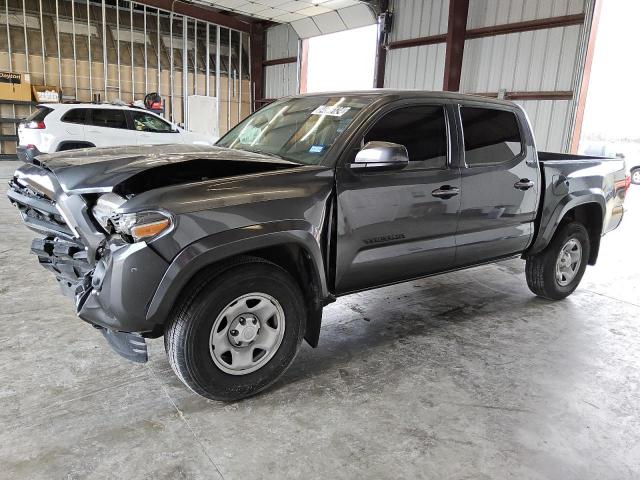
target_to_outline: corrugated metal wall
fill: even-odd
[[[574,91],[574,100],[531,100],[519,102],[526,110],[533,124],[539,149],[568,151],[582,71],[582,61],[587,32],[584,26],[577,25],[466,40],[460,90],[467,93],[487,93],[501,91]],[[470,0],[467,28],[470,29],[587,12],[593,0]],[[440,44],[389,50],[388,55],[384,87],[442,90],[445,56],[445,44]],[[394,18],[391,42],[446,33],[449,0],[395,0],[393,4]]]
[[[395,88],[433,90],[441,90],[443,86],[443,80],[445,56],[445,44],[438,44],[392,50],[388,51],[385,78],[385,86]],[[393,27],[390,40],[392,42],[447,33],[447,29],[449,4],[448,0],[394,0],[393,5],[394,12]]]
[[[277,98],[298,93],[298,63],[286,63],[288,64],[274,65],[265,67],[265,98]],[[299,39],[296,33],[288,23],[270,28],[266,31],[266,60],[271,60],[298,56],[298,47]]]

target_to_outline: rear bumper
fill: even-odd
[[[16,148],[16,152],[18,159],[26,163],[32,163],[36,156],[40,155],[42,153],[35,147],[19,146]]]

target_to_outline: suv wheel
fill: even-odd
[[[242,258],[215,271],[199,281],[179,302],[174,314],[165,331],[165,346],[173,371],[195,393],[214,400],[232,401],[253,395],[266,388],[282,375],[294,359],[304,335],[306,320],[306,311],[301,291],[294,279],[286,271],[274,264],[256,258]]]
[[[583,224],[572,222],[560,226],[550,244],[541,252],[526,259],[526,275],[527,283],[531,291],[541,297],[552,300],[560,300],[571,294],[578,286],[586,269],[590,251],[590,245],[588,233]]]
[[[631,181],[633,184],[640,185],[640,168],[636,168],[632,170],[631,171]]]

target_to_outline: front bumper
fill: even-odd
[[[75,299],[77,313],[80,318],[100,329],[115,352],[130,360],[140,362],[146,361],[146,348],[143,337],[155,337],[162,333],[161,326],[148,322],[146,318],[147,308],[158,285],[169,264],[143,242],[129,245],[118,237],[108,239],[99,260],[92,267],[86,259],[86,252],[80,244],[56,238],[50,238],[32,241],[32,252],[38,256],[40,264],[54,274],[64,294]]]

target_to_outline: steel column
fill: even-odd
[[[243,40],[243,36],[242,32],[239,32],[239,77],[238,100],[238,121],[239,123],[242,117],[241,111],[242,112],[241,108],[242,98],[242,62]]]
[[[75,22],[75,7],[74,0],[71,0],[72,22],[72,41],[74,69],[74,75],[75,97],[78,101],[78,92],[77,69],[77,56],[76,45]]]
[[[122,94],[121,91],[121,73],[120,64],[121,66],[120,57],[120,27],[119,0],[117,0],[116,3],[116,49],[117,67],[118,89],[118,99],[121,99]]]
[[[389,15],[389,0],[380,0],[380,13],[378,17],[377,34],[377,44],[375,62],[374,77],[373,84],[374,88],[383,88],[386,68],[387,50],[385,43],[386,43],[386,37],[389,32],[387,31]]]
[[[264,58],[264,39],[265,33],[263,24],[254,24],[252,27],[250,40],[251,54],[251,79],[253,95],[253,108],[255,111],[257,102],[263,98],[264,78],[263,64]]]
[[[449,9],[448,30],[446,38],[446,45],[445,64],[443,84],[443,90],[448,91],[459,91],[463,58],[465,38],[469,4],[469,0],[450,0]]]
[[[228,61],[227,76],[228,91],[227,102],[227,131],[229,131],[231,127],[231,74],[232,64],[231,60],[232,56],[232,31],[233,30],[229,29]]]
[[[182,42],[183,52],[182,56],[183,62],[182,71],[182,98],[183,102],[182,115],[182,121],[183,125],[187,130],[189,126],[188,123],[188,21],[187,17],[183,17],[182,22]]]
[[[174,93],[173,70],[174,67],[173,62],[174,58],[173,43],[173,12],[170,13],[169,22],[170,22],[169,29],[170,36],[169,40],[170,46],[170,70],[169,74],[170,86],[170,110],[171,108],[170,117],[171,121],[175,123],[174,114]]]
[[[197,95],[198,91],[197,90],[197,81],[198,73],[197,68],[198,56],[197,54],[198,50],[197,45],[198,47],[198,21],[194,19],[194,95]]]
[[[26,0],[22,0],[23,18],[23,29],[25,46],[25,50],[26,70],[28,75],[30,73],[29,62],[29,53],[27,33],[27,29],[26,24],[27,24],[26,15]]]
[[[148,71],[147,48],[147,10],[146,5],[143,5],[143,14],[144,18],[143,23],[144,47],[144,70],[145,94],[149,93],[148,90],[148,74],[147,69]]]
[[[108,87],[108,61],[107,38],[106,13],[106,1],[102,0],[101,4],[102,22],[102,33],[103,55],[103,73],[104,95],[104,101],[107,101],[108,97],[107,91]]]
[[[46,70],[46,60],[45,49],[44,34],[43,23],[42,4],[42,0],[39,0],[39,20],[40,24],[41,44],[42,59],[43,77],[43,82],[46,86],[47,83]]]
[[[206,65],[205,70],[206,74],[205,79],[205,92],[206,96],[210,96],[210,77],[209,79],[210,73],[210,24],[206,22]]]
[[[134,53],[133,30],[133,3],[129,1],[130,13],[130,51],[131,59],[130,57],[131,71],[131,80],[132,84],[131,89],[132,101],[135,101],[135,72]]]
[[[218,122],[218,135],[220,135],[220,97],[221,91],[220,86],[221,68],[220,64],[221,52],[220,50],[221,32],[219,24],[216,28],[216,33],[217,37],[216,44],[216,85],[215,83],[216,95],[217,112]]]
[[[92,63],[91,40],[91,35],[90,12],[90,5],[89,0],[86,1],[87,21],[87,25],[88,33],[87,31],[88,47],[88,57],[89,89],[90,97],[93,98],[92,79]]]

